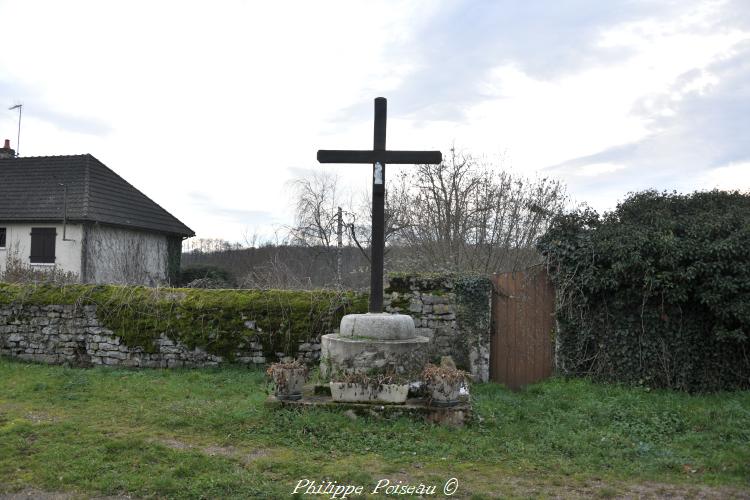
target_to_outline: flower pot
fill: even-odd
[[[343,382],[330,382],[329,384],[333,401],[340,402],[371,402],[395,404],[401,404],[405,402],[407,398],[409,388],[409,384],[383,384],[379,385],[355,383]]]
[[[430,394],[431,400],[430,404],[436,406],[453,406],[459,404],[459,396],[463,381],[434,380],[428,384],[428,389]]]
[[[273,373],[273,380],[275,384],[275,395],[278,400],[299,400],[302,396],[302,389],[305,382],[307,373],[304,368],[276,368]]]

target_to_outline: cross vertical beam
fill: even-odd
[[[371,287],[369,306],[369,313],[379,313],[383,311],[384,240],[385,163],[376,162],[373,164],[372,207],[371,258]],[[373,151],[386,151],[387,102],[385,98],[377,97],[374,103],[374,130]]]
[[[372,164],[372,214],[371,257],[370,261],[371,273],[369,313],[383,313],[383,288],[385,229],[385,216],[384,212],[385,198],[385,171],[386,163],[397,164],[439,164],[443,161],[441,151],[386,151],[387,100],[382,97],[377,97],[374,103],[374,134],[372,150],[319,150],[316,157],[320,163],[339,163]]]

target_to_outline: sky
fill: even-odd
[[[388,98],[388,149],[448,150],[454,146],[489,163],[527,177],[553,177],[565,183],[574,203],[585,203],[600,211],[611,210],[631,192],[647,189],[669,190],[750,189],[750,0],[647,0],[247,1],[67,1],[0,0],[0,139],[9,138],[22,157],[90,153],[192,228],[198,237],[243,242],[253,235],[269,240],[293,222],[291,182],[324,170],[339,176],[343,188],[354,194],[368,190],[371,176],[367,165],[321,165],[316,162],[317,149],[371,149],[374,97]],[[18,111],[7,108],[23,103],[20,143],[17,147]]]

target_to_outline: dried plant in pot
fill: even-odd
[[[409,388],[409,384],[405,377],[390,373],[369,374],[361,373],[337,374],[329,384],[333,401],[340,402],[375,402],[380,403],[403,404],[406,400]]]
[[[266,371],[267,375],[273,380],[275,387],[275,395],[278,400],[299,400],[302,396],[302,388],[308,377],[309,371],[307,366],[295,360],[290,362],[279,362],[270,364]]]
[[[422,373],[421,378],[427,389],[430,396],[430,404],[436,406],[453,406],[459,403],[459,396],[461,388],[468,385],[470,378],[468,373],[452,366],[427,364]]]

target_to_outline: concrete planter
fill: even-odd
[[[409,388],[409,384],[384,384],[377,386],[369,384],[365,384],[341,382],[330,382],[329,384],[333,401],[340,402],[372,402],[396,404],[401,404],[405,402],[407,398]]]
[[[280,400],[299,400],[302,396],[302,389],[306,379],[306,370],[297,368],[293,369],[284,368],[275,370],[273,375],[273,379],[276,387],[275,392],[275,396]]]
[[[463,384],[460,380],[454,382],[443,380],[429,382],[428,387],[431,399],[431,404],[435,406],[453,406],[459,404],[459,397],[461,388]]]

